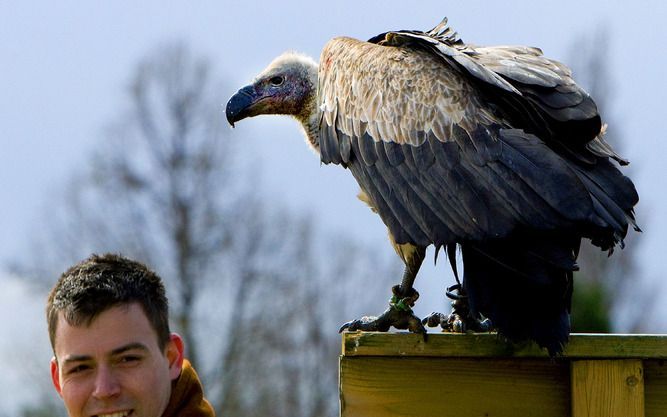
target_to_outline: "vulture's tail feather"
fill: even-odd
[[[579,244],[579,239],[532,236],[522,236],[500,241],[462,243],[464,270],[464,288],[469,298],[469,304],[473,314],[481,314],[489,319],[502,335],[513,341],[534,340],[542,347],[546,348],[551,356],[559,354],[567,341],[570,329],[569,315],[571,299],[573,271],[577,269],[575,254]]]
[[[593,201],[596,216],[593,220],[599,228],[589,235],[593,244],[600,247],[604,250],[612,249],[617,243],[623,244],[623,239],[626,235],[628,226],[632,226],[635,230],[640,231],[635,221],[633,210],[638,201],[638,194],[632,182],[613,166],[607,158],[600,158],[594,166],[587,166],[571,163],[572,168],[590,194]]]

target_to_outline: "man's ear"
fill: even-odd
[[[184,343],[182,337],[176,333],[171,333],[170,338],[165,348],[165,355],[169,362],[170,376],[171,380],[174,380],[180,376],[181,371],[184,359]]]
[[[59,375],[59,366],[55,356],[51,358],[50,367],[52,382],[53,384],[55,389],[62,398],[62,389],[60,384]]]

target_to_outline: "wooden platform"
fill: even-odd
[[[429,333],[426,343],[420,335],[405,333],[382,333],[355,332],[343,334],[342,353],[340,360],[340,391],[341,417],[371,416],[376,417],[398,416],[441,417],[510,417],[533,416],[612,417],[667,416],[667,335],[639,335],[573,334],[562,357],[553,360],[535,345],[514,346],[502,341],[494,334],[465,334]]]

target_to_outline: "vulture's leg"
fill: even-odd
[[[447,288],[446,292],[446,296],[453,300],[451,313],[447,315],[442,313],[434,312],[422,320],[422,323],[430,327],[440,326],[445,331],[461,333],[472,331],[484,332],[492,330],[491,321],[473,313],[470,308],[466,287],[460,282],[456,265],[456,244],[447,245],[447,252],[449,259],[457,284]]]
[[[367,316],[346,323],[340,328],[341,332],[345,330],[352,331],[358,330],[367,331],[388,331],[391,326],[397,329],[407,329],[412,332],[425,334],[426,331],[420,319],[414,315],[412,308],[419,296],[418,292],[412,287],[425,255],[425,248],[409,245],[393,245],[405,263],[405,268],[401,283],[392,287],[392,297],[389,303],[389,308],[378,317]]]

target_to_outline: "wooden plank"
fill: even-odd
[[[644,417],[644,382],[642,361],[637,359],[625,359],[621,360],[575,360],[571,362],[572,417]]]
[[[522,357],[547,358],[546,351],[531,343],[517,344],[507,343],[494,333],[473,333],[467,334],[445,333],[429,333],[426,342],[421,335],[400,332],[396,333],[362,332],[344,332],[342,338],[342,354],[346,356],[403,356],[452,357]],[[608,334],[572,334],[562,357],[569,358],[648,358],[663,359],[667,358],[667,335],[630,335]]]
[[[667,363],[663,360],[645,360],[643,364],[644,366],[644,380],[645,402],[645,411],[646,417],[663,417],[667,416]]]
[[[340,361],[341,417],[413,417],[462,417],[475,416],[514,417],[518,416],[559,417],[570,415],[570,392],[569,365],[564,362],[535,359],[507,359],[497,360],[485,358],[422,358],[416,357],[394,358],[370,357],[342,357]]]

